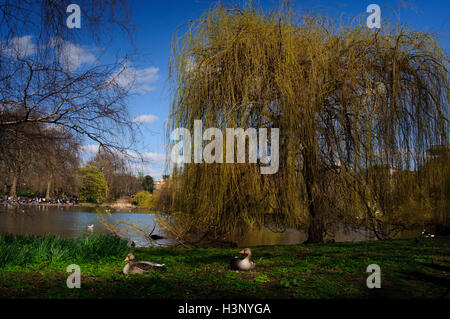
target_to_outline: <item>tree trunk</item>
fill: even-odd
[[[51,182],[52,180],[52,173],[50,176],[47,184],[46,195],[45,197],[48,202],[50,199]]]
[[[16,174],[14,174],[13,179],[12,185],[10,191],[10,197],[15,198],[17,197],[16,192],[17,182],[17,178]]]
[[[317,213],[313,204],[311,204],[310,207],[310,215],[311,217],[309,226],[308,231],[308,239],[304,242],[307,243],[323,243],[324,241],[324,226],[322,218]]]
[[[317,155],[315,151],[315,147],[311,145],[310,149],[305,152],[304,174],[305,182],[305,187],[308,201],[308,205],[310,218],[310,222],[308,232],[308,238],[305,243],[322,243],[324,240],[324,225],[321,213],[317,209],[316,203],[317,189],[318,187],[316,181],[318,177],[318,170]]]

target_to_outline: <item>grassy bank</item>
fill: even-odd
[[[185,249],[181,248],[138,248],[133,250],[138,260],[147,260],[166,264],[167,270],[162,273],[155,271],[145,275],[124,276],[121,272],[125,255],[130,251],[125,242],[113,237],[95,236],[74,240],[58,238],[54,236],[46,238],[0,236],[0,298],[15,298],[442,298],[450,298],[449,294],[445,295],[450,282],[450,237],[427,239],[416,245],[413,240],[395,240],[391,241],[267,247],[256,247],[252,249],[257,269],[249,272],[236,272],[229,270],[229,260],[239,250],[226,248]],[[66,267],[73,263],[81,266],[81,289],[67,289],[66,284]],[[370,264],[378,264],[381,268],[381,289],[368,289],[366,285],[366,267]]]
[[[0,236],[0,267],[3,268],[10,266],[15,267],[20,267],[24,269],[40,267],[48,265],[62,263],[70,261],[75,263],[94,262],[106,258],[110,259],[115,258],[121,258],[128,250],[128,242],[117,237],[100,235],[93,235],[86,237],[74,239],[70,238],[64,238],[54,235],[42,237],[31,235],[16,236],[5,234]]]

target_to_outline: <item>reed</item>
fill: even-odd
[[[129,249],[127,241],[114,236],[102,235],[93,235],[77,238],[62,238],[56,235],[37,236],[33,235],[20,235],[2,234],[0,237],[0,267],[11,266],[24,266],[36,264],[48,264],[65,261],[69,262],[84,261],[97,261],[103,258],[114,257],[123,257]]]

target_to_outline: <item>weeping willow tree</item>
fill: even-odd
[[[440,234],[450,234],[450,168],[450,147],[447,145],[436,145],[429,149],[427,154],[427,158],[424,164],[419,170],[420,180],[423,184],[430,202],[431,210],[431,214],[430,219],[432,220],[430,230]]]
[[[173,90],[173,103],[168,128],[169,137],[173,129],[182,127],[194,132],[194,120],[202,120],[203,129],[214,127],[225,132],[226,128],[279,128],[279,171],[275,174],[261,175],[261,163],[187,163],[174,167],[173,205],[177,222],[185,225],[185,233],[199,233],[218,239],[227,238],[232,232],[270,225],[308,229],[308,242],[322,242],[327,231],[336,225],[364,225],[374,230],[380,238],[388,236],[390,227],[398,223],[398,210],[386,204],[377,186],[383,180],[388,189],[396,189],[404,202],[411,197],[408,189],[402,186],[416,181],[416,177],[400,178],[393,174],[385,174],[386,170],[414,171],[422,161],[427,147],[436,144],[448,144],[448,84],[447,59],[431,35],[407,30],[403,27],[386,27],[380,32],[373,32],[364,25],[339,26],[325,17],[295,15],[288,6],[283,5],[269,14],[249,3],[242,8],[231,8],[219,4],[200,19],[189,23],[185,34],[174,37],[171,61],[171,82]],[[419,200],[417,205],[425,207],[425,203]]]

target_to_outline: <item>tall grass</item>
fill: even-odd
[[[104,235],[92,235],[75,239],[67,238],[62,238],[56,235],[39,236],[29,235],[20,235],[0,234],[0,267],[4,267],[8,265],[17,266],[22,266],[46,263],[46,264],[63,261],[68,261],[73,262],[78,260],[87,261],[97,261],[103,258],[110,257],[123,257],[127,252],[129,248],[126,240],[116,237]]]

